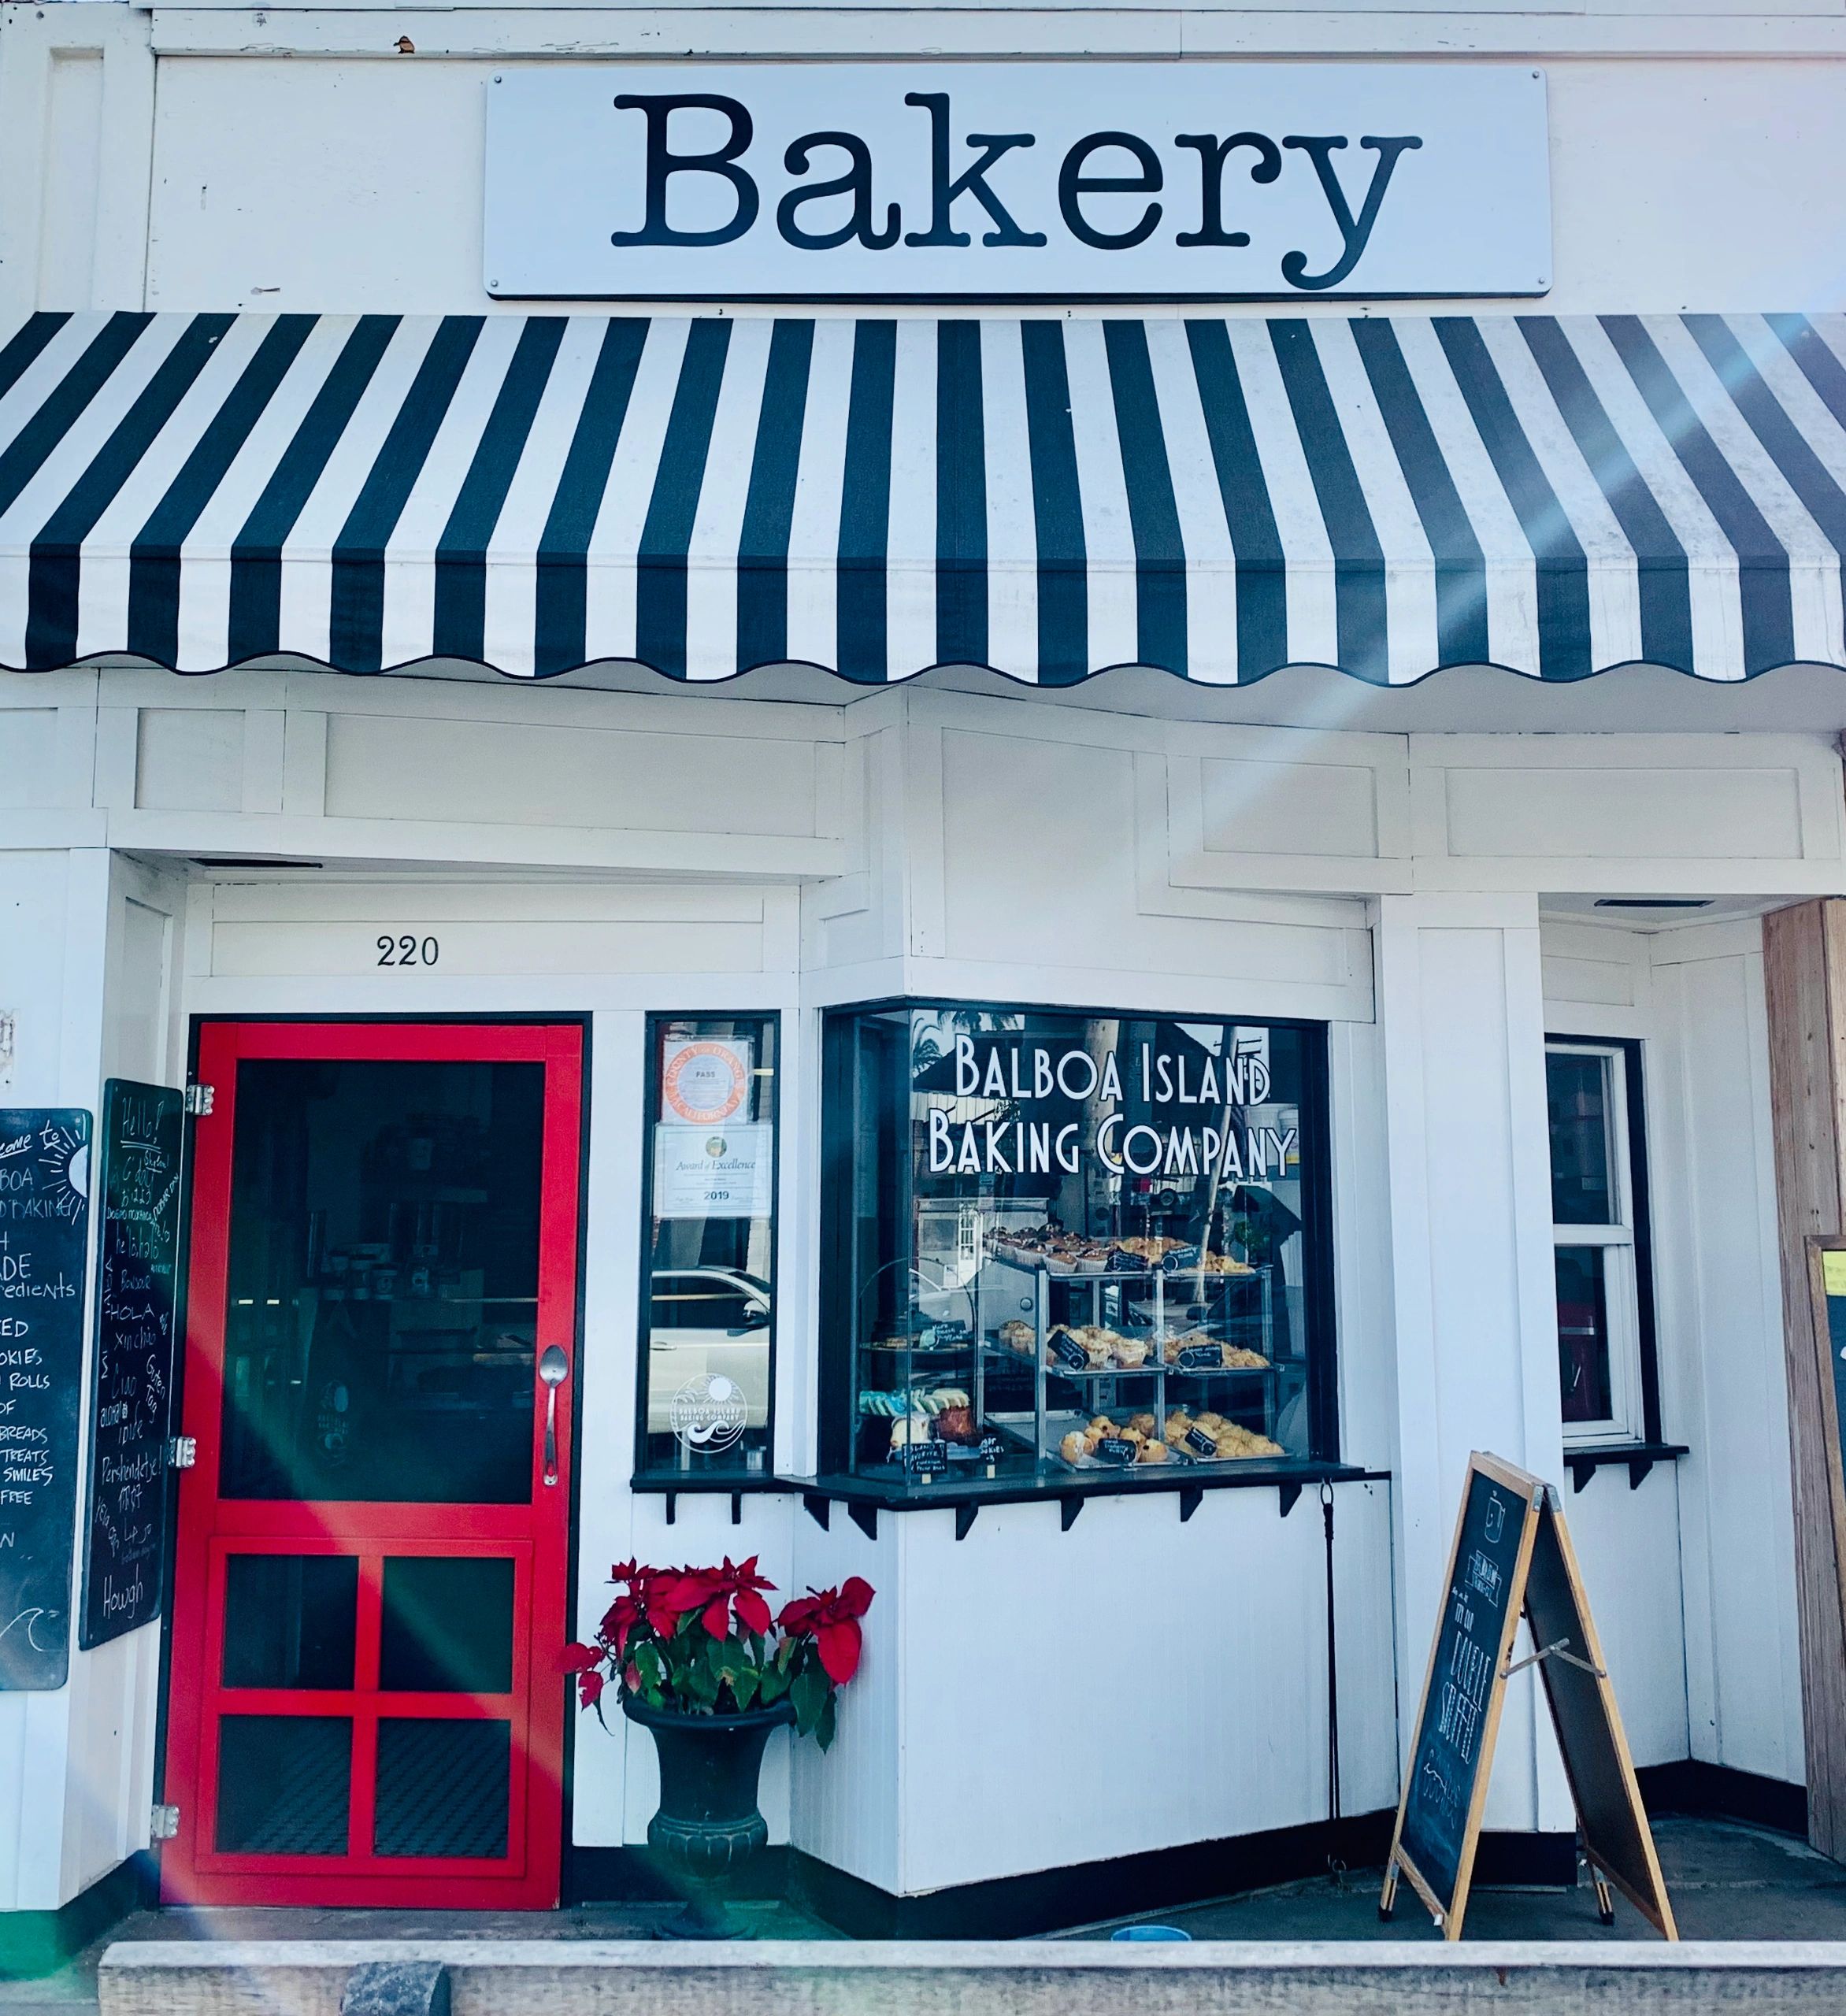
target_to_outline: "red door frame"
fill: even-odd
[[[302,1022],[202,1022],[197,1077],[215,1090],[212,1111],[196,1123],[182,1432],[197,1441],[197,1465],[180,1477],[173,1592],[165,1799],[180,1808],[179,1832],[162,1851],[162,1901],[183,1903],[550,1909],[559,1901],[565,1692],[558,1656],[565,1641],[576,1370],[584,1030],[579,1023]],[[534,1404],[530,1504],[455,1506],[225,1500],[217,1497],[238,1062],[245,1058],[388,1062],[538,1062],[544,1065],[536,1352],[560,1344],[572,1368],[557,1397],[558,1484],[543,1483],[543,1406]],[[392,1717],[491,1715],[513,1722],[514,1770],[509,1807],[509,1855],[502,1862],[376,1856],[371,1851],[376,1758],[370,1734],[384,1705]],[[324,1856],[226,1855],[212,1847],[220,1715],[295,1711],[351,1716],[354,1731],[347,1856],[330,1870]],[[507,1696],[377,1692],[384,1555],[463,1554],[479,1547],[515,1560],[513,1688]],[[359,1560],[354,1688],[338,1692],[227,1688],[221,1685],[224,1561],[228,1552],[352,1554]]]

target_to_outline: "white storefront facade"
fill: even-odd
[[[647,1736],[562,1709],[562,1641],[601,1615],[610,1562],[757,1557],[782,1591],[868,1580],[867,1654],[828,1754],[776,1739],[763,1790],[780,1879],[853,1931],[1040,1930],[1381,1853],[1467,1455],[1488,1449],[1560,1486],[1637,1762],[1652,1788],[1846,1836],[1839,1580],[1802,1238],[1840,1230],[1839,1186],[1778,1162],[1778,1097],[1828,1085],[1846,870],[1846,30],[1792,1],[1781,11],[517,7],[15,6],[0,19],[0,1109],[102,1108],[105,1080],[220,1083],[192,1133],[181,1414],[163,1619],[71,1651],[62,1686],[0,1692],[0,1908],[56,1913],[151,1849],[169,1900],[552,1903],[629,1895],[657,1785]],[[1513,1682],[1486,1820],[1506,1873],[1568,1869],[1572,1807],[1529,1673]],[[506,1644],[393,1653],[393,1562],[509,1560]],[[407,1817],[428,1751],[376,1747],[445,1689],[486,1703],[486,1834]],[[565,1349],[563,1484],[499,1477],[487,1414],[538,1422],[537,1351]],[[1106,1474],[1079,1419],[1146,1413],[1171,1455]],[[689,1131],[724,1125],[743,1206],[701,1212]],[[725,1449],[671,1403],[721,1363],[745,1397]],[[1192,1399],[1159,1353],[1184,1328],[1235,1357]],[[676,1077],[693,1052],[738,1074],[734,1100],[702,1109]],[[419,1585],[437,1638],[497,1584]],[[338,1073],[436,1069],[487,1073],[451,1096]],[[883,1438],[947,1416],[944,1476]],[[419,1435],[470,1453],[418,1495]],[[1043,1368],[1083,1317],[1103,1360]],[[243,1793],[310,1723],[300,1772]],[[1180,1324],[1162,1249],[1199,1269]],[[1105,1051],[1131,1080],[1103,1115]]]

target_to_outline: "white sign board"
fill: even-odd
[[[771,1123],[750,1123],[719,1128],[661,1123],[655,1125],[652,1212],[657,1218],[768,1218],[773,1207],[773,1127]]]
[[[496,73],[487,89],[484,281],[500,298],[733,299],[1184,299],[1535,295],[1551,284],[1547,122],[1544,73],[1523,65],[1088,62],[1077,64],[547,65]]]

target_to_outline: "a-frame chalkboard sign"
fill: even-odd
[[[1613,1919],[1612,1884],[1669,1940],[1678,1937],[1620,1718],[1556,1492],[1536,1477],[1478,1451],[1471,1457],[1380,1903],[1381,1916],[1392,1915],[1400,1873],[1429,1910],[1448,1940],[1461,1936],[1507,1680],[1526,1664],[1538,1666],[1578,1816],[1580,1836],[1604,1922]],[[1535,1651],[1516,1662],[1512,1651],[1522,1617],[1529,1622]]]

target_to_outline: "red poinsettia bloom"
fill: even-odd
[[[814,1637],[822,1669],[836,1685],[846,1685],[855,1675],[862,1652],[862,1635],[858,1621],[867,1613],[874,1595],[870,1585],[857,1576],[850,1577],[838,1590],[814,1591],[785,1606],[778,1621],[783,1629],[792,1634]]]
[[[691,1597],[696,1583],[704,1629],[713,1638],[721,1640],[731,1635],[733,1614],[738,1629],[766,1636],[773,1621],[762,1592],[774,1590],[774,1584],[757,1573],[758,1557],[751,1557],[739,1566],[726,1558],[721,1569],[699,1572],[686,1577],[681,1593]]]

